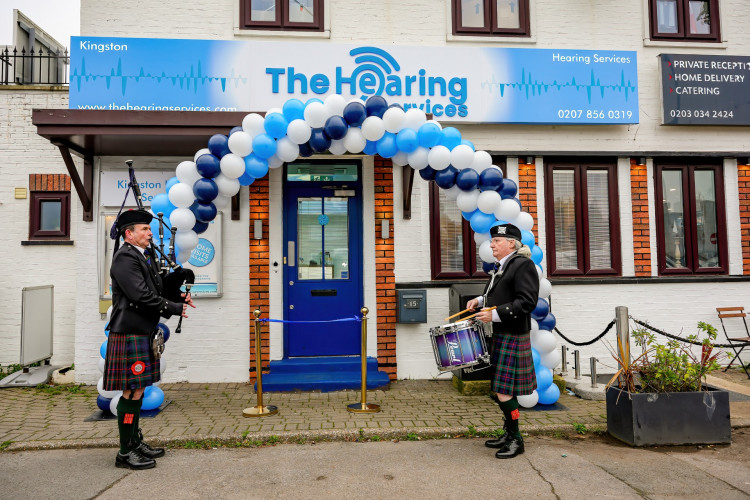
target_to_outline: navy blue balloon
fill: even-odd
[[[516,183],[512,179],[504,178],[502,181],[502,185],[500,191],[501,196],[503,199],[512,198],[516,196],[518,190]]]
[[[398,103],[393,103],[388,106],[389,109],[395,107],[396,107],[402,110],[404,109],[402,105]]]
[[[206,203],[199,202],[198,206],[195,211],[196,219],[201,222],[210,222],[215,218],[217,214],[217,210],[214,204],[210,202]]]
[[[208,223],[200,222],[196,220],[196,222],[193,228],[191,229],[197,234],[201,234],[207,230],[209,226],[209,224]]]
[[[218,158],[222,157],[230,152],[228,145],[228,138],[222,134],[215,134],[209,139],[208,144],[208,148],[211,153]]]
[[[330,147],[331,143],[331,139],[325,132],[323,128],[314,128],[312,130],[310,140],[309,138],[309,143],[312,150],[318,153],[321,153],[325,151]]]
[[[335,115],[328,118],[325,124],[324,129],[325,133],[332,139],[337,140],[343,139],[346,135],[348,130],[348,126],[344,118],[340,116]]]
[[[456,178],[458,174],[458,170],[452,166],[448,166],[446,169],[440,170],[435,173],[434,179],[436,184],[440,187],[444,189],[448,189],[452,187],[456,184]]]
[[[367,117],[367,113],[365,105],[357,100],[353,102],[349,102],[344,108],[343,115],[344,120],[351,126],[356,127],[360,127],[363,122]]]
[[[490,271],[492,271],[494,267],[494,265],[493,263],[483,262],[482,267],[483,271],[486,273],[490,273]]]
[[[388,105],[386,100],[381,96],[372,96],[367,99],[365,105],[368,116],[376,116],[382,118],[384,113],[388,109]]]
[[[552,331],[556,325],[556,318],[550,311],[543,319],[538,321],[539,328],[543,330],[548,330]]]
[[[221,173],[220,165],[220,161],[215,155],[205,154],[200,156],[196,162],[197,171],[205,178],[213,178],[217,176]]]
[[[523,211],[523,205],[521,201],[517,198],[514,197],[513,200],[514,201],[519,205],[521,211]]]
[[[458,172],[456,179],[456,184],[461,190],[466,191],[471,191],[475,189],[479,183],[480,178],[478,173],[474,169],[470,168],[466,168]]]
[[[164,338],[164,342],[168,341],[171,335],[169,327],[164,323],[160,322],[157,326],[159,330],[161,330],[162,334]]]
[[[215,182],[211,179],[202,178],[195,182],[193,186],[193,191],[196,198],[199,202],[208,203],[215,199],[219,193],[218,187]]]
[[[480,173],[479,178],[479,186],[481,191],[496,190],[502,186],[503,178],[502,173],[499,169],[493,168],[488,168]]]
[[[543,298],[538,298],[537,305],[531,314],[532,318],[539,321],[545,318],[549,312],[549,303]]]
[[[240,126],[236,126],[231,129],[229,134],[227,135],[231,136],[231,135],[236,132],[243,131],[243,128]]]
[[[110,406],[111,398],[106,398],[101,395],[99,395],[98,394],[96,404],[97,402],[97,407],[104,412],[110,413]]]
[[[377,141],[371,141],[367,140],[366,145],[363,151],[365,154],[370,155],[375,155],[377,152]]]
[[[427,181],[433,180],[435,176],[436,172],[434,169],[429,166],[427,166],[419,170],[419,173],[422,178]]]
[[[314,152],[311,147],[308,141],[299,145],[299,156],[302,157],[311,157]]]

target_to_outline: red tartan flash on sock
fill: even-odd
[[[126,424],[132,424],[134,419],[134,414],[128,413],[124,415],[123,423]]]
[[[518,409],[514,409],[510,414],[512,419],[514,420],[518,420],[520,417],[520,413]]]

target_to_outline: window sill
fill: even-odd
[[[283,30],[258,30],[252,29],[234,28],[234,35],[238,37],[253,38],[263,38],[267,37],[276,38],[309,38],[330,39],[331,35],[329,28],[323,31],[305,31]]]
[[[725,41],[721,42],[713,42],[705,41],[707,42],[689,41],[674,41],[658,40],[644,39],[643,43],[644,47],[664,47],[687,48],[697,48],[724,49],[728,48],[728,42]]]
[[[22,246],[35,246],[40,245],[63,246],[74,246],[74,240],[24,240],[20,242]]]
[[[492,44],[516,44],[525,45],[536,44],[537,40],[535,36],[515,36],[493,35],[482,36],[464,35],[455,35],[449,32],[446,36],[446,41],[453,42],[477,43],[478,42]]]

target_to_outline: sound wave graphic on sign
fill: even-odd
[[[81,82],[103,78],[106,84],[107,89],[110,89],[113,80],[120,80],[122,95],[126,94],[127,82],[131,80],[138,83],[142,80],[151,80],[160,83],[164,81],[185,90],[193,90],[196,94],[200,85],[220,84],[222,93],[226,91],[227,83],[234,84],[235,88],[247,82],[247,78],[240,75],[235,75],[232,68],[230,76],[219,76],[203,75],[202,60],[197,60],[197,68],[191,64],[189,72],[181,74],[167,75],[164,71],[157,75],[145,72],[142,66],[139,73],[134,75],[123,74],[122,67],[122,61],[118,58],[117,67],[110,70],[110,74],[95,74],[86,72],[86,60],[82,57],[80,70],[77,68],[73,70],[70,76],[71,83],[75,81],[79,92],[81,88]]]
[[[573,88],[577,91],[586,90],[589,104],[591,104],[593,89],[597,89],[603,99],[607,90],[619,92],[624,92],[626,102],[629,98],[629,95],[636,91],[636,86],[632,84],[630,80],[625,81],[624,71],[621,72],[619,84],[602,84],[600,80],[596,76],[592,69],[589,83],[579,83],[573,76],[570,81],[561,83],[554,79],[552,83],[541,81],[533,80],[530,72],[527,77],[526,68],[522,68],[521,82],[497,82],[493,74],[492,80],[482,82],[480,87],[490,89],[490,94],[496,86],[499,90],[502,98],[507,87],[519,91],[524,92],[527,100],[531,97],[552,91]]]
[[[378,95],[382,94],[386,83],[386,74],[390,74],[395,71],[400,71],[400,66],[394,57],[384,50],[374,47],[365,46],[350,50],[350,56],[356,56],[354,60],[358,66],[351,74],[351,78],[356,82],[360,81],[362,73],[370,73],[375,75],[376,81],[378,86],[374,93]],[[365,99],[367,95],[362,95],[361,98]]]

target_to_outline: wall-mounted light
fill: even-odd
[[[740,165],[750,165],[750,157],[737,157],[737,164]]]
[[[381,222],[381,239],[385,239],[389,238],[390,234],[390,221],[387,219],[382,219]]]
[[[647,160],[646,157],[637,157],[636,160],[636,165],[640,166],[644,166],[647,164]]]
[[[535,158],[532,156],[526,156],[524,162],[525,160],[525,164],[530,165],[535,163]]]
[[[260,219],[255,219],[253,222],[253,237],[255,240],[259,240],[263,239],[263,227],[262,220]]]

